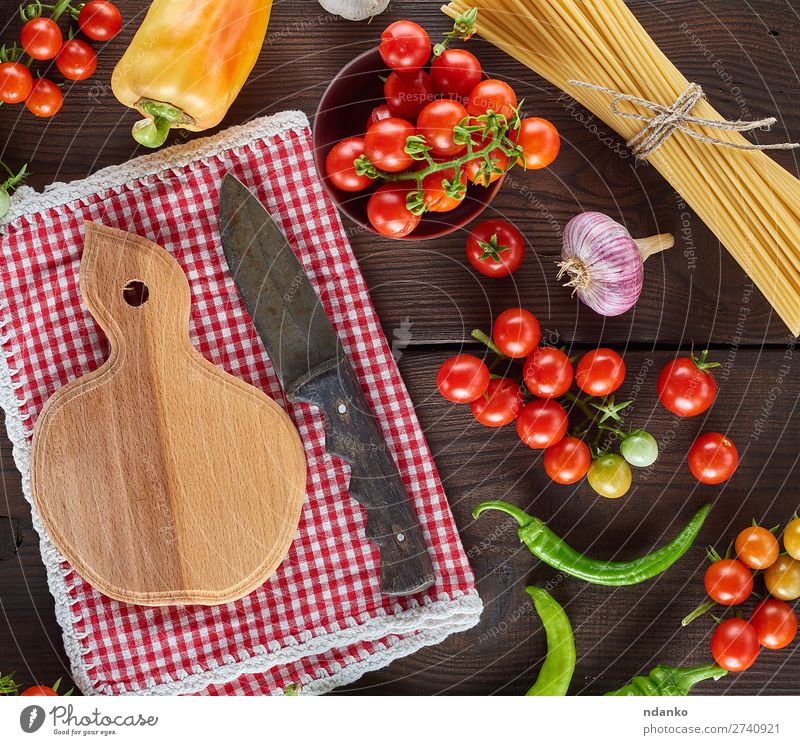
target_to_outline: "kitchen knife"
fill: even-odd
[[[220,194],[220,228],[223,250],[240,294],[280,378],[287,399],[307,403],[321,408],[325,420],[326,449],[351,465],[350,495],[366,509],[366,535],[380,550],[380,592],[389,595],[405,595],[420,592],[434,583],[433,569],[421,528],[395,463],[353,369],[320,302],[291,246],[262,204],[241,182],[228,172],[223,179]]]

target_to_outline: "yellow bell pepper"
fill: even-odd
[[[127,50],[113,71],[112,90],[117,99],[126,106],[136,109],[147,118],[134,124],[133,135],[139,144],[156,148],[164,142],[171,128],[201,131],[215,126],[223,119],[255,64],[265,37],[273,0],[154,0]]]

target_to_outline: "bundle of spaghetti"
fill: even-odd
[[[621,0],[455,0],[441,9],[452,18],[474,7],[478,8],[477,33],[573,97],[628,141],[641,132],[644,122],[618,115],[612,109],[613,96],[606,92],[573,84],[581,81],[669,107],[685,94],[691,83],[676,69]],[[800,181],[761,151],[738,149],[751,145],[739,132],[691,123],[690,127],[701,136],[696,138],[679,130],[669,135],[646,159],[665,177],[710,228],[754,282],[795,336],[800,333]],[[695,118],[722,122],[726,121],[703,97],[689,113]],[[654,113],[650,108],[627,100],[616,104],[621,110],[650,118]],[[736,147],[713,144],[709,139],[730,143]]]

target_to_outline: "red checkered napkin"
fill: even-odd
[[[106,340],[81,302],[77,285],[85,219],[144,235],[169,250],[185,270],[192,289],[191,333],[193,342],[206,358],[285,404],[301,433],[309,466],[308,491],[297,534],[288,555],[274,576],[255,592],[237,602],[215,607],[187,606],[152,608],[119,603],[98,593],[72,569],[47,538],[34,511],[43,556],[76,683],[86,693],[276,693],[291,683],[302,683],[307,692],[323,692],[476,623],[482,606],[430,453],[337,214],[314,171],[307,120],[301,112],[287,112],[96,173],[84,181],[55,185],[41,194],[20,188],[0,238],[4,258],[0,278],[0,397],[27,498],[30,443],[33,426],[46,399],[62,385],[98,367],[108,355]],[[286,403],[263,347],[242,304],[222,254],[217,227],[218,188],[223,174],[229,170],[256,192],[283,229],[300,258],[352,360],[410,494],[432,554],[437,583],[430,590],[410,598],[389,598],[379,594],[378,552],[364,537],[363,509],[348,496],[346,466],[325,452],[323,422],[313,407]]]

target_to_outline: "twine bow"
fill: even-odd
[[[634,156],[640,159],[646,159],[666,141],[677,130],[702,142],[743,150],[786,150],[800,147],[800,143],[756,144],[733,143],[707,135],[688,126],[694,124],[713,129],[737,132],[744,132],[760,129],[768,131],[777,120],[773,116],[754,121],[738,120],[712,120],[691,116],[693,109],[705,95],[700,85],[692,82],[670,107],[635,96],[623,93],[602,86],[570,79],[569,84],[608,94],[613,97],[610,109],[616,115],[645,122],[643,129],[627,142]],[[620,109],[620,103],[629,102],[652,111],[652,117]]]

